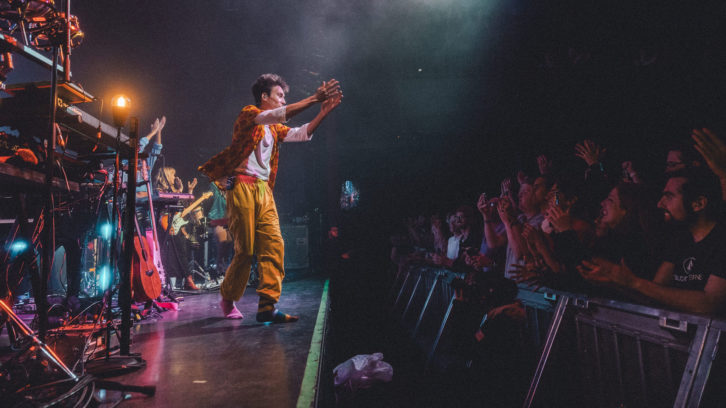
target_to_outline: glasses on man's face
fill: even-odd
[[[465,217],[467,216],[458,215],[454,215],[452,218],[455,220],[461,221],[467,218]]]

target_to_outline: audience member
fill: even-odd
[[[577,269],[583,277],[591,282],[610,284],[633,291],[662,304],[690,312],[705,313],[722,313],[726,296],[726,228],[719,219],[722,202],[719,181],[714,175],[702,169],[693,168],[671,173],[657,207],[663,210],[665,222],[680,224],[689,231],[684,240],[674,239],[673,249],[665,253],[654,279],[650,280],[637,276],[624,258],[618,263],[598,257],[583,262]]]

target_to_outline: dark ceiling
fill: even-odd
[[[299,182],[294,173],[306,174],[307,197],[326,189],[319,184],[336,183],[345,178],[358,179],[370,196],[382,197],[380,204],[438,202],[443,205],[474,199],[481,189],[493,189],[498,179],[518,167],[533,168],[533,158],[539,151],[571,158],[573,143],[591,137],[610,145],[614,156],[645,152],[657,162],[667,141],[685,138],[691,126],[721,126],[726,111],[724,66],[726,9],[722,1],[686,2],[471,0],[326,0],[219,0],[205,1],[100,0],[73,2],[73,13],[79,17],[87,39],[73,53],[73,77],[93,94],[106,100],[119,91],[130,95],[144,127],[157,116],[166,115],[169,121],[164,133],[164,158],[186,178],[195,176],[195,167],[228,143],[234,118],[241,107],[252,102],[249,86],[260,73],[275,72],[286,78],[291,87],[288,103],[309,95],[321,81],[334,76],[343,83],[345,102],[322,127],[310,146],[285,148],[281,162],[281,176]],[[8,82],[42,78],[48,74],[20,63]],[[315,115],[313,110],[295,119],[299,124]],[[307,166],[303,173],[292,166]]]

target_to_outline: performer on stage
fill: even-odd
[[[338,81],[333,79],[322,84],[313,95],[290,105],[286,105],[285,95],[289,88],[280,76],[273,74],[263,74],[251,86],[256,105],[245,106],[237,117],[234,127],[232,144],[199,167],[199,171],[206,175],[220,186],[226,186],[229,176],[234,178],[227,195],[227,210],[229,230],[234,240],[235,254],[221,286],[221,307],[225,317],[239,319],[243,316],[233,303],[242,297],[249,277],[253,253],[257,256],[260,279],[257,291],[259,298],[257,321],[281,323],[298,321],[298,317],[279,312],[275,306],[279,299],[284,275],[283,261],[284,251],[278,216],[272,193],[276,176],[280,143],[284,141],[302,142],[311,140],[313,132],[321,122],[343,99]],[[290,128],[281,124],[318,102],[322,103],[320,111],[311,122],[296,128]]]

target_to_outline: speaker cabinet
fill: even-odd
[[[291,225],[281,225],[281,232],[284,242],[285,247],[284,260],[284,265],[285,269],[303,269],[309,267],[309,233],[307,225]]]

